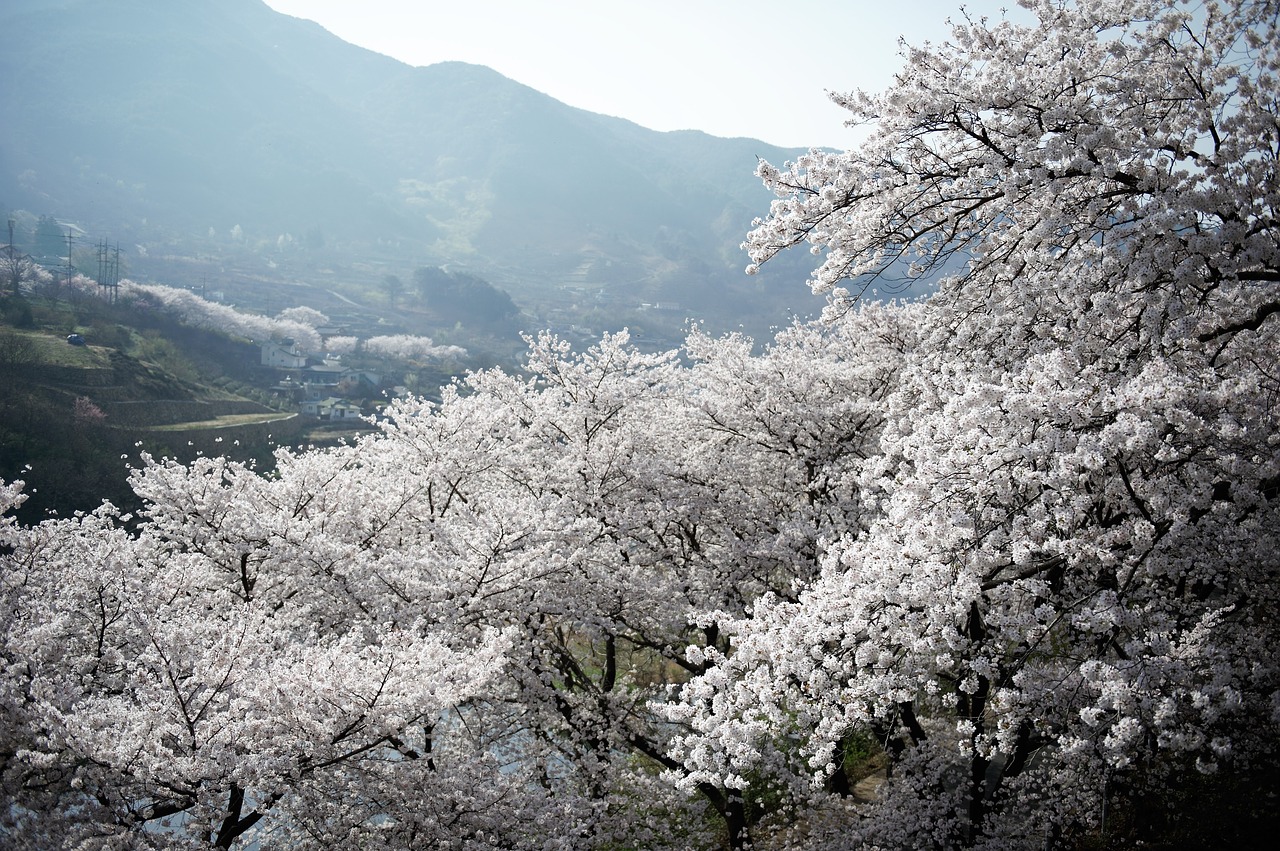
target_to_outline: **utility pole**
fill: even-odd
[[[118,241],[113,249],[110,270],[111,303],[115,303],[118,299],[118,290],[120,278],[120,250]]]
[[[120,249],[117,241],[113,249],[105,238],[97,244],[98,270],[97,280],[102,296],[111,303],[115,303],[118,299],[119,272],[120,262]]]
[[[106,282],[107,248],[105,239],[101,239],[97,245],[97,252],[98,270],[96,278],[101,291],[105,290]]]
[[[66,236],[67,244],[66,282],[67,287],[70,288],[74,271],[72,256],[73,236],[72,228],[68,228]]]

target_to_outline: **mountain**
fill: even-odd
[[[258,0],[11,0],[0,13],[0,207],[56,215],[116,241],[190,252],[215,250],[209,241],[233,233],[243,249],[265,252],[290,244],[376,260],[395,270],[424,263],[464,263],[504,285],[524,307],[565,282],[619,294],[632,301],[676,301],[698,310],[751,312],[753,298],[778,306],[804,296],[800,266],[784,271],[786,295],[780,300],[759,281],[744,281],[739,245],[753,218],[766,212],[770,198],[753,175],[758,156],[779,163],[800,153],[748,139],[722,139],[694,131],[663,133],[566,105],[485,67],[454,62],[415,68],[344,42],[317,25],[277,13]]]

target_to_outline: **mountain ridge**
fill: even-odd
[[[769,196],[753,175],[757,157],[781,162],[800,153],[751,139],[725,139],[690,130],[663,132],[570,106],[487,67],[456,61],[416,67],[343,41],[317,24],[275,12],[258,0],[181,3],[137,0],[108,4],[63,0],[55,4],[20,1],[0,18],[0,96],[5,114],[18,117],[0,130],[0,205],[65,216],[133,243],[190,246],[234,229],[259,251],[303,234],[351,256],[379,257],[392,264],[463,262],[506,273],[515,297],[528,302],[525,286],[546,288],[592,257],[604,256],[615,280],[656,282],[636,298],[712,301],[726,287],[758,292],[758,282],[743,283],[740,243],[753,218],[767,210]]]

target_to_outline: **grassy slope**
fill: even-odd
[[[199,453],[230,452],[268,464],[273,446],[296,441],[298,429],[289,412],[268,407],[269,395],[253,386],[258,379],[256,347],[213,334],[185,328],[160,316],[132,314],[125,308],[85,298],[74,303],[53,297],[16,298],[0,296],[0,478],[26,480],[29,499],[19,515],[28,522],[56,512],[94,509],[105,498],[127,509],[135,507],[126,482],[128,467],[142,451],[186,460]],[[68,332],[82,333],[90,345],[76,347],[65,342]]]

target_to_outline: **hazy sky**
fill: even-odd
[[[778,145],[843,147],[852,143],[851,132],[842,126],[846,114],[828,101],[825,90],[880,89],[898,66],[898,36],[914,43],[946,37],[946,18],[956,15],[963,0],[592,0],[455,0],[265,0],[279,12],[314,20],[345,40],[418,66],[453,59],[484,65],[571,105],[628,119],[655,130],[698,129],[719,136],[748,136]],[[1000,17],[1002,6],[1014,6],[1014,0],[968,0],[970,14]]]

